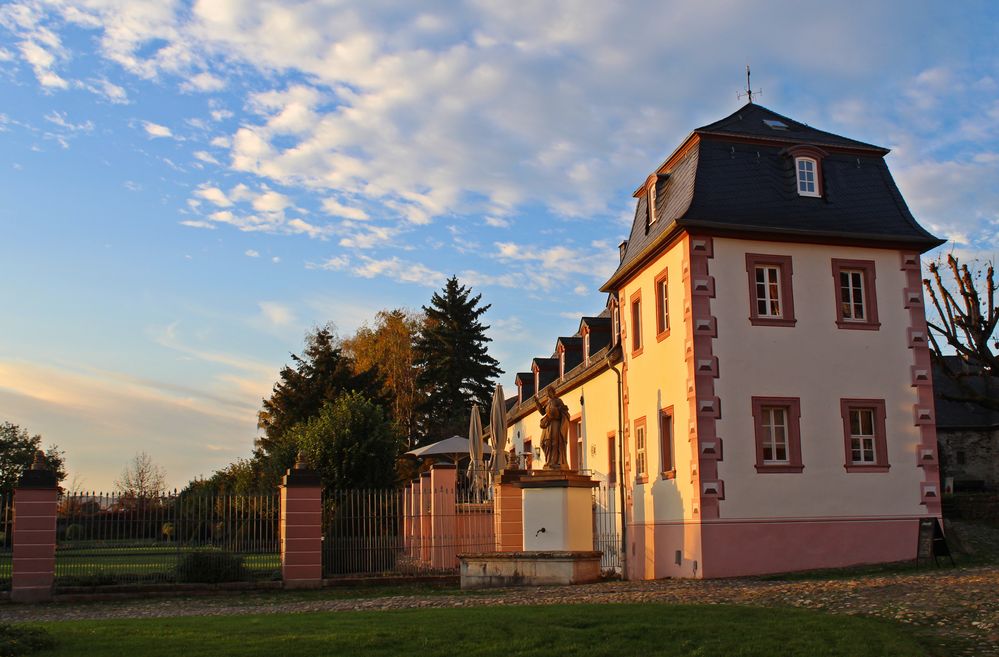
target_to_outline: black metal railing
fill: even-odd
[[[57,517],[56,586],[185,582],[206,583],[277,578],[280,570],[278,523],[279,502],[277,494],[241,495],[167,494],[152,496],[92,493],[74,493],[60,497]]]

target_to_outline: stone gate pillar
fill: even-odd
[[[307,466],[300,456],[294,468],[288,470],[281,484],[280,523],[282,575],[285,588],[318,588],[322,586],[323,578],[322,553],[322,488],[319,474]]]
[[[38,451],[30,469],[26,470],[20,479],[14,493],[14,515],[12,535],[13,552],[12,567],[11,600],[15,602],[38,602],[50,600],[52,596],[55,570],[56,527],[57,505],[59,493],[56,474],[45,466],[43,453]]]

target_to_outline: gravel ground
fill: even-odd
[[[109,602],[61,603],[33,606],[0,605],[0,622],[257,614],[288,612],[323,612],[502,605],[647,602],[697,604],[739,604],[772,607],[790,606],[843,614],[872,616],[908,624],[923,636],[948,646],[947,654],[999,657],[999,565],[911,570],[892,573],[847,575],[794,579],[665,580],[632,582],[611,582],[569,587],[537,587],[469,593],[413,588],[413,593],[383,595],[377,589],[352,593],[331,589],[308,593],[258,592],[211,596],[129,599]],[[968,535],[970,544],[985,546],[978,551],[997,549],[992,532],[986,535]]]

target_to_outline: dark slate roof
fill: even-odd
[[[706,135],[737,136],[777,140],[789,143],[802,143],[843,148],[871,150],[887,155],[888,149],[816,129],[757,104],[749,103],[727,117],[696,129],[694,133]],[[783,123],[787,129],[776,129],[766,124],[767,120]]]
[[[609,332],[611,329],[611,321],[608,310],[606,313],[596,317],[587,316],[581,317],[579,333],[580,331],[581,333],[583,325],[589,326],[591,333],[596,332]]]
[[[953,401],[944,399],[943,395],[966,396],[952,379],[946,376],[941,368],[935,365],[933,371],[933,380],[935,396],[936,424],[939,429],[957,429],[962,428],[971,429],[982,428],[982,429],[999,427],[999,411],[990,410],[969,402]],[[975,377],[968,377],[964,381],[975,390],[984,393],[987,380]],[[949,356],[952,369],[959,370],[962,366],[958,356]],[[989,382],[994,395],[999,395],[999,379]]]
[[[583,339],[577,335],[569,337],[563,336],[559,337],[556,344],[561,343],[566,351],[581,351],[583,344]]]
[[[883,157],[887,150],[803,126],[757,105],[742,107],[743,119],[736,118],[740,112],[696,131],[701,141],[675,163],[668,175],[658,175],[657,185],[656,221],[649,222],[646,194],[639,195],[629,240],[619,267],[603,289],[612,289],[618,277],[631,268],[660,238],[678,228],[701,229],[718,232],[733,231],[806,238],[819,237],[867,242],[906,243],[922,251],[943,243],[917,224],[893,180]],[[822,160],[822,198],[798,196],[792,157],[785,155],[785,149],[794,144],[822,146],[829,152]],[[766,135],[773,144],[750,144],[730,137],[759,137],[763,116],[783,121],[793,128],[773,137]],[[847,147],[865,151],[847,153],[834,149]]]

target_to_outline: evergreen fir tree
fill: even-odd
[[[480,306],[481,294],[470,298],[471,289],[459,284],[457,277],[453,276],[446,281],[442,294],[435,292],[429,306],[422,307],[427,317],[414,345],[415,363],[419,371],[416,381],[423,395],[418,409],[424,444],[456,434],[464,435],[468,425],[468,416],[472,404],[477,403],[483,408],[487,408],[490,402],[495,378],[501,373],[498,362],[487,353],[486,344],[492,340],[484,333],[489,327],[482,324],[479,319],[491,306]]]
[[[343,353],[341,342],[331,325],[316,329],[306,337],[306,348],[301,356],[292,353],[293,364],[283,368],[270,398],[263,400],[263,408],[258,414],[258,426],[266,432],[257,441],[257,454],[263,457],[280,452],[283,436],[292,426],[309,420],[319,414],[325,403],[335,400],[343,392],[359,391],[376,404],[387,406],[389,402],[382,393],[383,381],[378,368],[356,373],[352,358]],[[278,469],[289,466],[284,461],[295,458],[286,454]]]

